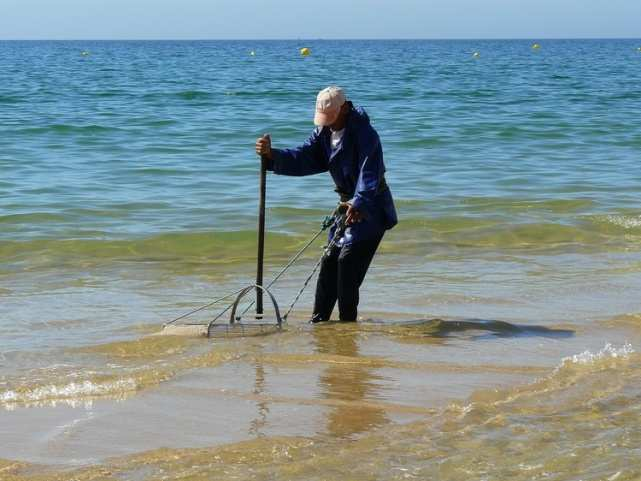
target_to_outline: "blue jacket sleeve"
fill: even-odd
[[[385,171],[383,161],[382,150],[379,137],[375,130],[370,126],[357,134],[358,163],[359,173],[354,196],[351,202],[355,209],[367,209],[373,203],[379,187],[380,181]]]
[[[267,169],[272,171],[276,174],[292,176],[305,176],[328,171],[328,161],[327,156],[321,142],[320,134],[321,130],[317,128],[302,146],[292,149],[272,149],[272,160],[268,162]]]

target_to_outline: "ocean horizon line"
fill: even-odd
[[[641,37],[544,37],[528,36],[526,37],[412,37],[369,38],[365,37],[325,38],[227,38],[128,38],[0,38],[0,42],[253,42],[263,42],[316,41],[391,41],[527,41],[535,40],[544,41],[568,41],[591,40],[641,40]]]

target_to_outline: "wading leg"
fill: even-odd
[[[328,321],[331,315],[337,300],[338,259],[341,247],[333,247],[329,254],[324,257],[321,265],[316,287],[315,299],[312,322]]]
[[[357,321],[357,310],[359,302],[359,289],[364,279],[371,262],[382,238],[382,236],[375,239],[362,241],[349,245],[343,247],[338,258],[338,289],[339,319],[342,321]]]

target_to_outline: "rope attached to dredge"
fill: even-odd
[[[334,230],[332,237],[328,243],[323,249],[323,253],[308,276],[287,310],[282,319],[286,320],[320,266],[325,256],[335,247],[345,231],[345,216],[343,210],[339,205],[332,213],[323,220],[320,230],[295,254],[270,282],[267,286],[259,287],[271,296],[268,290],[298,261],[303,254],[318,238],[324,231],[333,226]],[[241,319],[254,305],[256,301],[252,301],[242,312],[239,316],[236,316],[236,309],[239,301],[246,292],[248,288],[246,287],[214,300],[206,304],[165,323],[164,326],[168,326],[213,306],[223,301],[236,296],[236,300],[228,305],[209,322],[209,331],[211,330],[211,326],[227,312],[233,308],[231,323]]]
[[[178,321],[191,316],[212,306],[222,301],[238,294],[244,290],[240,289],[232,293],[228,294],[209,303],[184,314],[172,320],[165,323],[164,326],[170,325]],[[230,308],[228,307],[223,313]]]
[[[323,253],[313,268],[310,274],[305,281],[286,312],[282,318],[286,320],[311,280],[320,266],[323,260],[331,251],[335,247],[345,231],[345,219],[342,214],[336,221],[336,228],[331,240],[325,248],[324,247]]]
[[[320,229],[288,262],[266,287],[268,289],[272,287],[285,273],[288,270],[294,265],[306,250],[315,242],[317,238],[335,222],[335,212],[331,216],[327,216],[323,221]],[[252,308],[256,301],[252,301],[241,313],[241,317],[248,312],[248,310]],[[291,309],[283,317],[285,320]]]

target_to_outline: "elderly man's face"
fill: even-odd
[[[332,131],[340,130],[345,127],[345,122],[347,114],[349,107],[346,101],[342,106],[337,118],[329,127]]]

